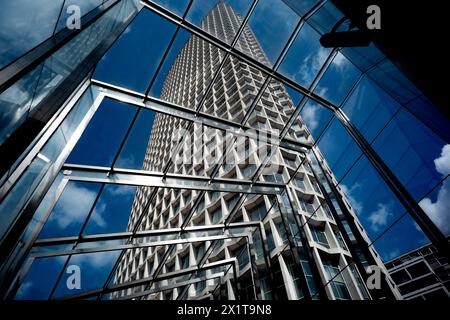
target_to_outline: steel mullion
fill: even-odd
[[[192,274],[190,278],[190,280],[185,281],[180,285],[176,286],[176,288],[183,287],[184,287],[183,291],[180,292],[182,293],[179,293],[175,300],[183,300],[183,298],[186,293],[191,285],[200,282],[202,282],[202,280],[198,278],[192,280]],[[223,281],[222,278],[226,275],[223,271],[219,273],[223,274],[219,277],[217,276],[212,279],[214,279],[218,278],[219,280],[219,284],[218,282],[219,287],[221,285]],[[217,289],[217,285],[215,290],[214,288],[213,294]],[[163,291],[165,290],[160,290]]]
[[[223,178],[212,178],[196,176],[188,176],[180,174],[172,174],[164,179],[161,173],[141,170],[116,169],[113,176],[108,176],[109,168],[105,167],[97,167],[67,164],[63,166],[66,179],[74,181],[83,181],[124,185],[129,185],[145,187],[154,187],[208,191],[213,190],[221,190],[225,192],[253,193],[270,194],[276,194],[285,188],[285,184],[269,182],[253,182],[250,180],[243,180]],[[184,181],[191,184],[180,183],[176,181]],[[229,188],[223,185],[229,185]]]
[[[231,131],[234,135],[239,135],[251,138],[252,132],[249,133],[245,131],[256,131],[253,135],[265,137],[265,135],[258,129],[246,126],[241,121],[241,124],[220,118],[214,117],[208,114],[202,113],[197,114],[191,109],[177,105],[152,97],[147,97],[144,103],[140,102],[141,96],[139,93],[130,91],[123,88],[96,80],[92,80],[93,84],[101,89],[106,97],[126,103],[135,106],[139,108],[143,108],[176,117],[192,122],[199,120],[203,125],[221,130]],[[279,145],[296,152],[303,152],[302,148],[310,149],[311,145],[285,138],[281,139],[272,138],[268,138],[267,142],[274,145]],[[117,97],[116,93],[121,95]]]
[[[195,272],[197,272],[201,270],[206,270],[214,268],[218,266],[224,265],[225,266],[229,264],[233,266],[233,270],[237,269],[236,268],[237,260],[236,258],[228,258],[230,259],[226,259],[215,262],[209,263],[205,265],[200,269],[194,266],[195,267],[190,267],[186,269],[169,273],[165,273],[164,275],[156,277],[157,278],[153,277],[152,278],[147,284],[148,286],[148,283],[155,283],[153,282],[164,280],[173,277],[175,277],[170,274],[176,273],[176,275],[191,274]]]
[[[63,149],[61,154],[56,159],[50,169],[62,166],[63,160],[69,153],[76,141],[82,133],[82,131],[87,124],[88,118],[90,119],[95,112],[103,98],[101,94],[92,96],[94,97],[93,103],[80,122],[78,127],[74,131],[71,137],[67,142],[67,144]],[[42,178],[35,190],[33,194],[28,201],[21,217],[23,219],[27,218],[31,219],[40,202],[51,186],[51,182],[46,182],[46,179],[49,180],[49,176]],[[78,101],[77,99],[74,103],[71,99],[67,109],[62,110],[64,117],[71,111]],[[2,244],[2,246],[13,246],[12,240],[9,239],[11,232],[11,230],[7,237]],[[8,290],[9,284],[2,283],[1,291]],[[23,255],[17,258],[19,261],[25,259],[25,254],[30,249],[27,249]],[[52,131],[57,129],[55,123],[51,125]],[[79,97],[77,92],[73,98],[77,97],[78,100],[82,95],[81,92]],[[83,88],[83,94],[87,89],[82,84],[81,88]],[[12,227],[18,229],[16,219],[16,224]],[[52,183],[56,177],[56,172],[52,180]],[[49,138],[51,133],[47,132]],[[33,237],[38,236],[35,233]],[[90,82],[86,79],[86,83]],[[61,118],[58,123],[63,120]],[[36,154],[39,150],[41,149],[37,149]],[[48,211],[47,215],[51,213]],[[59,118],[60,115],[56,116]],[[18,237],[20,237],[19,233]]]
[[[209,236],[186,238],[182,238],[167,240],[156,241],[146,242],[142,242],[127,244],[112,245],[108,246],[107,245],[95,247],[79,248],[64,250],[46,251],[39,253],[32,253],[33,258],[46,258],[60,256],[69,256],[69,258],[73,255],[79,255],[91,253],[106,252],[116,251],[121,250],[127,250],[139,248],[145,248],[165,246],[169,245],[188,244],[198,242],[202,242],[214,240],[223,240],[228,239],[239,238],[244,237],[241,235],[212,235],[214,236]]]
[[[197,271],[198,269],[194,267],[191,267],[186,269],[164,274],[164,275],[155,278],[152,276],[142,279],[119,284],[112,285],[101,289],[100,288],[96,289],[90,290],[86,292],[70,296],[61,297],[60,299],[68,300],[88,298],[129,288],[135,287],[140,285],[144,285],[148,282],[155,281],[159,281],[186,274]],[[231,258],[208,264],[204,266],[204,270],[213,268],[217,266],[231,264],[235,263],[236,258]]]
[[[212,280],[225,276],[224,272],[219,272],[221,273],[216,273],[208,276],[200,277],[199,277],[195,279],[188,280],[178,283],[177,283],[156,289],[145,290],[145,291],[132,294],[127,296],[121,297],[120,297],[116,300],[128,300],[133,299],[140,298],[144,296],[156,293],[174,289],[185,286],[190,286],[197,283],[205,281]]]
[[[123,232],[92,235],[87,235],[80,238],[76,236],[62,237],[57,238],[41,239],[36,240],[33,247],[40,247],[70,244],[77,242],[80,243],[86,243],[98,241],[113,240],[125,240],[130,238],[135,239],[144,238],[152,236],[161,236],[169,234],[176,234],[181,232],[181,228],[176,228],[172,229],[160,229],[141,231],[133,233],[134,232]],[[260,223],[251,221],[249,222],[244,222],[232,223],[226,226],[222,224],[215,225],[186,227],[185,231],[186,233],[195,232],[219,230],[223,229],[228,230],[228,229],[251,228],[258,227]]]

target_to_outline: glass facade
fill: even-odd
[[[0,274],[3,299],[271,299],[332,300],[401,299],[405,289],[396,286],[384,263],[432,241],[440,251],[448,249],[449,217],[447,186],[450,156],[449,135],[442,129],[447,120],[434,111],[422,117],[424,106],[433,107],[416,87],[373,45],[365,48],[323,48],[318,40],[344,15],[329,1],[243,0],[211,1],[54,1],[34,18],[47,21],[37,30],[32,29],[33,21],[18,25],[19,10],[33,6],[29,0],[0,3],[0,76],[68,32],[65,23],[70,5],[77,5],[83,14],[82,30],[37,60],[34,65],[1,93],[0,143],[4,146],[33,119],[44,119],[42,129],[36,130],[30,145],[5,169],[0,181],[1,250],[11,253],[1,260]],[[367,287],[368,265],[378,267],[383,275],[381,290]],[[77,265],[83,273],[81,288],[68,288],[68,267]],[[78,86],[64,92],[68,81]]]

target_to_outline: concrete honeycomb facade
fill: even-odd
[[[301,153],[268,145],[256,139],[238,138],[219,130],[208,128],[199,123],[190,123],[172,116],[158,114],[155,119],[144,162],[143,170],[172,172],[186,175],[216,177],[285,183],[289,186],[284,197],[258,194],[245,195],[214,191],[163,189],[144,187],[138,188],[129,219],[128,230],[150,230],[176,228],[184,225],[190,227],[254,221],[262,221],[271,269],[268,273],[261,272],[256,280],[251,252],[256,247],[254,239],[250,241],[250,249],[244,238],[234,238],[178,244],[171,254],[166,254],[167,246],[128,250],[120,262],[115,277],[118,284],[150,277],[159,268],[162,275],[206,263],[236,257],[239,265],[237,272],[239,298],[244,299],[302,299],[307,289],[314,300],[319,297],[317,287],[325,285],[325,293],[328,299],[371,299],[370,295],[358,270],[352,263],[354,259],[348,246],[358,246],[358,240],[337,222],[326,201],[326,196],[317,181],[322,174],[310,152]],[[275,80],[270,80],[257,103],[252,105],[267,76],[260,71],[233,57],[227,57],[224,52],[195,36],[191,36],[178,55],[164,82],[161,99],[188,108],[196,108],[203,101],[199,111],[274,134],[280,134],[296,107],[284,86]],[[180,287],[172,288],[168,279],[157,284],[155,292],[147,294],[146,299],[188,299],[211,298],[234,299],[238,297],[231,273],[226,273],[218,285],[211,279]],[[228,43],[232,42],[244,18],[228,5],[220,1],[201,23],[201,28]],[[250,28],[246,26],[235,45],[239,50],[265,64],[269,64],[268,59]],[[307,242],[307,248],[294,231],[293,244],[299,248],[300,256],[293,255],[292,244],[288,239],[289,225],[283,219],[283,205],[291,203],[292,211],[301,222]],[[304,143],[314,142],[305,124],[299,116],[288,130],[288,137]],[[203,94],[225,58],[220,74],[204,98]],[[132,294],[133,289],[112,294],[113,299]],[[374,250],[370,249],[376,263],[386,273],[382,263]],[[318,149],[314,147],[321,165],[328,168]],[[302,285],[297,265],[301,267],[307,286]],[[360,237],[369,243],[368,237],[360,226]],[[345,204],[358,225],[357,219],[350,206]],[[341,233],[346,233],[351,242],[347,244]],[[316,270],[320,278],[314,278],[312,269]],[[213,274],[215,270],[208,270],[204,275]],[[166,167],[172,157],[174,163]],[[393,285],[391,291],[398,295]],[[311,259],[307,259],[306,249]]]

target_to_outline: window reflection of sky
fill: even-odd
[[[450,147],[397,102],[366,76],[358,84],[343,105],[343,110],[383,159],[428,214],[446,234],[450,234],[450,181],[447,177],[450,172]],[[301,115],[315,139],[325,129],[318,145],[339,183],[371,239],[379,239],[373,244],[384,260],[388,260],[424,244],[428,241],[391,192],[365,157],[360,157],[362,153],[335,118],[329,127],[324,127],[331,117],[331,112],[311,101],[302,108]],[[175,25],[145,9],[98,64],[94,78],[142,92],[146,89],[175,30]],[[67,162],[97,165],[110,165],[120,142],[135,112],[134,108],[106,101],[108,111],[102,105]],[[261,0],[248,22],[272,64],[274,64],[300,17],[283,3],[275,0]],[[303,86],[309,86],[327,58],[330,50],[322,48],[318,42],[319,34],[306,23],[302,28],[280,66],[280,72]],[[55,209],[61,217],[49,220],[40,237],[77,234],[81,227],[79,220],[86,216],[89,205],[98,193],[98,185],[70,185]],[[116,232],[124,227],[134,195],[134,188],[115,188],[110,186],[105,189],[85,229],[88,234],[100,232]],[[339,105],[350,91],[360,73],[348,56],[338,52],[314,92]],[[142,113],[118,160],[118,166],[138,169],[143,157],[154,114]],[[50,292],[47,284],[42,283],[42,272],[58,273],[64,262],[62,257],[35,262],[17,297],[37,297],[44,292]],[[191,35],[186,31],[180,30],[152,88],[151,95],[159,97],[164,79],[179,51]],[[111,269],[116,253],[110,253],[94,259],[90,256],[72,258],[71,262],[96,267],[92,274],[86,274],[84,279],[102,278]],[[214,4],[213,1],[194,1],[186,19],[198,25]],[[44,36],[37,34],[29,34],[29,39],[18,41],[16,51],[0,52],[0,67],[10,60],[13,55],[26,49],[22,42],[35,43]],[[160,0],[156,2],[182,16],[189,1]],[[244,16],[248,10],[250,1],[227,1]],[[65,197],[85,202],[75,210],[67,211]],[[56,294],[67,294],[64,288],[57,287]],[[8,39],[0,30],[0,44]],[[113,129],[103,132],[99,128],[106,125]],[[50,30],[50,25],[42,25],[42,32]],[[0,24],[9,22],[1,18],[0,10]],[[138,158],[130,158],[126,155],[133,155]],[[394,226],[384,233],[394,222]]]

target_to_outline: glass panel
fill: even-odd
[[[336,105],[339,106],[344,99],[359,76],[360,72],[344,55],[338,52],[331,64],[319,82],[314,92]]]
[[[212,225],[225,222],[224,221],[232,211],[236,209],[235,207],[239,199],[239,194],[234,193],[230,193],[220,192],[215,191],[213,192],[209,192],[206,198],[205,197],[207,212]]]
[[[302,16],[308,12],[315,5],[320,1],[318,0],[304,0],[300,1],[296,0],[284,0],[283,2],[285,3],[293,10],[299,15]]]
[[[290,135],[288,136],[293,136],[295,140],[302,142],[311,143],[313,142],[310,136],[311,134],[313,139],[317,139],[321,134],[333,115],[331,111],[321,105],[320,105],[312,100],[308,100],[301,109],[300,114],[294,122],[290,128]]]
[[[173,141],[181,141],[181,146],[176,155],[173,151],[171,158],[172,164],[168,171],[171,173],[176,173],[203,176],[211,176],[214,172],[216,166],[221,163],[223,157],[226,150],[229,146],[229,143],[233,138],[231,134],[227,134],[225,131],[211,128],[196,123],[187,131],[179,130],[174,130]]]
[[[318,142],[318,146],[332,172],[338,181],[341,179],[362,153],[357,145],[342,126],[337,118],[332,120],[330,125],[326,130],[321,138]]]
[[[347,176],[340,182],[339,187],[347,197],[350,205],[356,213],[365,230],[370,235],[372,240],[406,211],[381,178],[368,160],[363,156],[351,170]]]
[[[144,162],[150,137],[152,132],[153,124],[156,114],[155,112],[149,110],[141,109],[141,110],[130,132],[114,167],[132,169],[137,169],[139,170],[144,168]]]
[[[134,201],[137,187],[133,186],[106,184],[99,198],[87,224],[83,234],[92,234],[105,233],[122,232],[127,231],[127,227],[132,208],[133,201]]]
[[[45,5],[42,1],[26,0],[3,0],[1,5],[0,16],[0,69],[8,64],[18,57],[50,37],[53,33],[63,1],[64,0],[55,0],[45,1]],[[23,18],[26,13],[26,19]]]
[[[34,260],[28,273],[17,292],[16,296],[13,298],[16,300],[35,300],[48,299],[50,295],[57,278],[61,271],[67,257],[63,256],[61,257],[57,257],[43,258]]]
[[[192,206],[201,192],[192,190],[161,188],[155,190],[146,186],[145,188],[138,188],[134,199],[130,216],[128,229],[131,230],[131,226],[140,230],[153,230],[173,228],[177,228],[181,226],[184,221],[188,217],[192,210]],[[175,235],[177,239],[179,235]],[[204,200],[203,207],[204,209]]]
[[[343,268],[339,264],[337,261],[333,261],[329,259],[325,259],[327,260],[323,260],[324,268],[327,274],[327,280],[330,281],[328,285],[330,286],[336,299],[339,300],[347,300],[351,299],[351,297],[347,287],[343,276],[341,272],[342,272]]]
[[[324,230],[319,229],[319,227],[314,226],[310,226],[310,229],[313,236],[314,240],[315,241],[321,245],[327,247],[325,248],[329,248],[329,244],[325,233]]]
[[[391,61],[386,59],[367,72],[368,77],[372,79],[402,105],[412,100],[420,94],[420,93],[414,85],[410,82],[408,78],[403,75]]]
[[[386,58],[382,52],[372,43],[366,47],[356,47],[342,48],[341,51],[343,54],[363,72],[368,70],[375,65],[381,61]]]
[[[221,167],[218,173],[218,177],[234,179],[252,179],[260,165],[266,160],[272,158],[272,161],[268,164],[273,165],[264,170],[265,174],[269,174],[278,169],[277,161],[276,159],[278,147],[269,145],[262,140],[241,136],[230,139],[228,145],[232,144],[232,149],[227,153],[224,164]]]
[[[132,0],[128,1],[123,1],[109,11],[98,20],[57,51],[43,63],[3,93],[0,97],[0,104],[5,110],[0,119],[1,126],[0,137],[0,143],[29,116],[40,103],[45,110],[41,112],[54,112],[46,110],[45,100],[50,95],[74,72],[87,72],[87,70],[82,70],[79,68],[86,68],[93,61],[86,61],[86,57],[101,43],[121,26],[121,24],[132,16],[137,8],[129,5]],[[36,16],[40,16],[44,8],[51,10],[51,5],[47,5],[39,9]],[[22,3],[29,2],[30,9],[35,5],[28,1],[20,1],[19,7],[23,5]],[[5,19],[0,19],[3,23]],[[0,44],[2,40],[0,34]],[[38,26],[42,26],[41,22]],[[30,100],[32,103],[30,107]]]
[[[288,40],[300,18],[297,14],[293,11],[283,2],[275,0],[260,0],[251,16],[247,26],[238,41],[236,48],[246,54],[264,64],[270,66],[274,64]]]
[[[320,35],[311,27],[308,24],[304,24],[283,60],[283,61],[279,68],[279,72],[286,76],[290,79],[308,88],[316,77],[331,51],[331,49],[322,47],[319,41]]]
[[[366,77],[364,77],[357,86],[349,98],[343,106],[343,110],[350,120],[365,137],[369,142],[375,138],[378,133],[392,116],[399,107],[399,104],[389,96],[382,90]]]
[[[100,188],[100,184],[84,182],[69,181],[47,220],[42,230],[39,235],[39,238],[65,237],[78,235],[91,208],[94,203]],[[99,212],[93,212],[94,217],[91,219],[100,224],[105,223]]]
[[[267,209],[265,202],[264,204],[264,198],[261,196],[254,196],[251,203],[248,206],[249,202],[248,199],[245,204],[244,202],[244,207],[246,207],[246,211],[249,219],[251,221],[263,221],[268,211],[268,207]],[[260,203],[256,203],[257,200]]]
[[[300,102],[303,97],[303,95],[289,86],[284,84],[282,84],[282,85],[291,99],[295,107],[296,106],[300,103]]]
[[[0,115],[0,144],[1,144],[12,135],[15,130],[26,120],[34,94],[42,70],[43,64],[41,64],[2,93],[0,95],[0,107],[2,111]]]
[[[86,115],[89,108],[91,108],[94,103],[94,94],[91,86],[84,93],[77,103],[76,107],[72,109],[61,125],[62,132],[68,141],[74,132],[77,128],[79,124]]]
[[[423,233],[418,226],[407,213],[407,214],[392,227],[380,238],[374,243],[374,247],[380,255],[384,263],[395,258],[399,257],[399,256],[429,243],[428,238]]]
[[[55,298],[68,296],[99,288],[103,286],[121,251],[110,251],[108,252],[99,252],[84,254],[79,254],[71,256],[68,265],[59,282],[54,295]],[[80,270],[80,288],[69,288],[69,284],[73,284],[73,280],[69,277],[74,274],[75,270]]]
[[[448,143],[450,143],[450,130],[447,129],[450,127],[450,119],[437,110],[433,104],[426,97],[422,96],[403,106],[427,126],[430,128],[444,140]]]
[[[54,162],[67,142],[64,137],[60,127],[53,135],[44,147],[39,155],[36,156],[21,177],[19,181],[17,181],[14,187],[0,205],[0,209],[2,221],[0,225],[0,233],[3,237],[10,226],[10,224],[18,217],[16,216],[33,194],[34,191],[41,181],[48,178],[45,174]]]
[[[168,75],[171,70],[174,63],[178,55],[187,42],[190,37],[196,37],[184,29],[180,29],[178,32],[164,61],[161,68],[158,73],[154,82],[151,87],[150,92],[150,96],[158,98],[163,98],[163,92],[164,84]],[[165,91],[169,91],[169,84],[165,87]],[[197,41],[202,41],[201,39]]]
[[[420,199],[426,193],[450,173],[450,145],[443,141],[417,119],[404,109],[401,109],[374,142],[373,147],[416,200]]]
[[[113,160],[133,116],[136,112],[136,108],[113,100],[105,99],[102,103],[89,123],[83,134],[66,161],[68,163],[74,163],[87,165],[106,166],[110,166]]]
[[[174,32],[176,27],[165,19],[149,10],[142,10],[117,41],[109,50],[98,64],[93,76],[94,79],[103,81],[125,87],[134,91],[145,92],[145,91]],[[135,48],[135,50],[130,50],[130,48]],[[139,42],[139,46],[135,45]]]
[[[307,20],[307,22],[321,34],[327,33],[331,31],[335,25],[344,15],[331,1],[328,1]],[[345,28],[347,24],[343,23],[338,29],[339,31]]]

